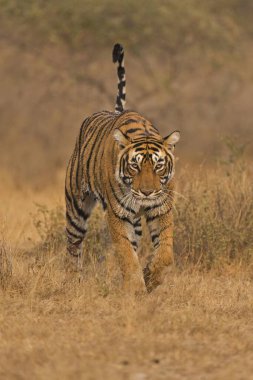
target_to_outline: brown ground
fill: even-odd
[[[2,379],[70,379],[74,378],[85,379],[225,379],[252,379],[253,363],[253,317],[252,313],[253,293],[252,283],[242,275],[218,277],[211,275],[200,275],[196,273],[175,273],[170,277],[165,286],[148,296],[137,300],[126,297],[117,292],[106,297],[101,292],[94,280],[85,280],[82,284],[65,282],[62,273],[50,281],[38,273],[36,287],[41,288],[41,282],[48,281],[47,288],[41,295],[36,295],[37,289],[33,288],[26,298],[13,292],[1,297],[1,319],[0,374]]]

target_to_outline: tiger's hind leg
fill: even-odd
[[[67,247],[67,252],[71,255],[75,257],[80,257],[82,253],[82,243],[87,231],[87,221],[96,203],[96,199],[94,195],[88,192],[84,193],[83,198],[79,201],[73,196],[72,198],[66,191],[66,225]]]

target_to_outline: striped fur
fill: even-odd
[[[118,63],[117,71],[118,79],[118,90],[115,107],[115,111],[117,112],[121,112],[124,110],[126,101],[126,80],[125,76],[124,55],[124,50],[121,44],[115,44],[113,50],[113,55],[112,53],[114,63]]]
[[[174,132],[166,138],[162,138],[156,128],[146,119],[136,112],[132,111],[115,112],[103,111],[94,114],[85,120],[82,125],[67,169],[65,190],[66,198],[66,219],[67,249],[70,254],[78,257],[81,253],[83,240],[87,230],[87,221],[97,201],[101,202],[106,213],[112,239],[119,255],[125,286],[136,291],[143,291],[146,285],[150,291],[160,283],[162,269],[173,261],[172,241],[173,225],[171,209],[173,205],[173,193],[174,160],[173,149],[175,144],[179,139],[179,132]],[[152,261],[148,263],[144,271],[144,278],[136,253],[142,233],[141,224],[141,214],[145,217],[151,236],[155,251]]]

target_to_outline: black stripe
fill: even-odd
[[[141,226],[141,219],[140,218],[132,225],[135,227]]]
[[[71,210],[73,214],[76,214],[76,211],[72,203],[72,200],[74,196],[71,186],[72,186],[72,174],[70,171],[69,176],[69,185],[71,193],[70,195],[67,189],[67,180],[65,186],[65,190],[66,200],[69,202]],[[71,170],[70,166],[71,166],[72,161],[70,159],[68,166],[67,171],[68,173],[70,169]],[[67,207],[67,204],[66,205]]]
[[[141,144],[145,144],[151,146],[152,144],[159,148],[162,148],[163,146],[162,142],[161,142],[157,140],[152,140],[149,138],[141,138],[137,140],[136,140],[133,145],[134,148],[143,145]]]
[[[71,158],[70,171],[70,175],[69,177],[70,181],[69,183],[72,199],[74,195],[73,191],[72,180],[74,169],[76,158],[76,149],[75,149]]]
[[[82,240],[83,236],[84,235],[81,236],[77,235],[72,232],[67,228],[66,227],[66,231],[68,235],[70,235],[75,238],[78,239]]]
[[[84,235],[86,232],[86,230],[77,225],[71,218],[69,214],[67,213],[69,212],[66,212],[66,216],[68,221],[72,227],[82,234]]]
[[[151,206],[148,206],[144,208],[145,212],[151,211],[162,206],[163,205],[163,201],[162,203]]]
[[[138,120],[129,118],[130,119],[128,119],[119,126],[122,127],[129,124],[135,123],[139,123],[139,121]]]
[[[134,143],[133,148],[135,148],[140,147],[140,146],[145,144],[146,146],[147,144],[148,143],[144,140],[140,141],[142,142]]]
[[[72,155],[70,163],[70,182],[69,182],[72,198],[76,197],[75,196],[73,189],[73,184],[72,182],[74,173],[74,168],[77,157],[77,146],[76,144],[74,152]],[[80,152],[78,152],[78,159],[76,173],[75,172],[76,179],[77,181],[77,177],[78,173],[77,173],[79,162],[82,161],[83,163],[83,157],[84,151],[89,142],[92,138],[96,130],[96,128],[86,141],[85,145],[82,148],[82,154],[80,158]],[[94,119],[96,119],[102,116],[102,112],[101,112],[94,114],[92,120],[90,119],[92,118],[85,119],[85,121],[90,122],[88,125],[90,127],[88,131],[89,132],[91,131],[93,124]]]
[[[126,83],[125,80],[122,80],[124,76],[125,72],[125,70],[123,66],[119,66],[118,69],[118,75],[120,82],[118,83],[123,85],[124,87]]]
[[[101,128],[105,127],[108,122],[108,118],[104,119],[99,123],[94,130],[97,134],[94,141],[93,141],[91,146],[90,149],[90,153],[85,167],[87,178],[87,183],[90,189],[91,186],[90,181],[90,175],[89,171],[90,161],[93,154],[95,153],[93,149],[95,144],[99,137],[101,137],[101,134],[104,135],[108,129],[104,128],[101,133],[99,133],[98,128],[102,129]],[[95,133],[91,136],[93,137],[95,134]],[[92,189],[93,191],[95,190],[93,189]],[[99,149],[99,146],[98,147]]]
[[[153,216],[148,216],[146,219],[147,222],[150,222],[161,216],[165,214],[167,214],[172,210],[172,206],[162,214],[160,214]]]
[[[86,136],[90,134],[93,125],[92,122],[101,116],[104,111],[103,111],[92,115],[91,117],[87,117],[83,122],[80,129],[79,134],[79,138],[76,142],[74,153],[76,153],[75,160],[77,159],[77,164],[75,176],[76,176],[75,180],[76,184],[76,188],[78,189],[78,182],[80,173],[79,172],[80,158],[82,139],[84,131],[84,128],[87,128],[85,132]],[[74,167],[75,166],[71,165],[71,176],[72,176]],[[72,178],[71,179],[71,188],[72,186]]]
[[[159,241],[154,243],[154,247],[155,249],[159,247],[160,246],[160,242]]]
[[[131,243],[136,249],[137,247],[137,242],[135,241],[131,241]]]
[[[152,145],[152,144],[159,148],[162,148],[163,145],[161,145],[163,144],[157,141],[158,142],[154,141],[151,141],[153,142],[148,141],[147,144],[149,145],[149,149],[150,147],[151,149],[154,147],[151,148],[150,145]]]
[[[118,43],[116,43],[113,48],[112,57],[114,63],[118,61],[120,63],[122,62],[124,55],[124,50],[122,45]]]
[[[143,235],[142,234],[142,231],[135,230],[135,234],[139,236]]]
[[[151,234],[151,239],[153,243],[155,239],[159,238],[160,235],[156,234],[152,236]]]
[[[78,216],[79,216],[85,221],[89,218],[90,214],[85,213],[85,211],[80,208],[75,197],[73,197],[73,203],[74,207],[77,212]]]
[[[76,211],[78,216],[80,216],[84,221],[87,220],[90,215],[90,214],[85,213],[79,206],[76,199],[74,193],[71,197],[67,190],[66,186],[65,188],[65,194],[67,199],[71,205],[71,206],[75,206],[73,207],[75,208],[71,207],[72,212],[75,214],[74,210],[75,212]]]
[[[158,215],[154,215],[156,216],[148,216],[146,219],[147,222],[150,222],[154,220],[158,217],[160,216]]]
[[[125,75],[124,69],[123,67],[119,67],[118,73],[120,74],[120,82],[118,84],[118,88],[120,88],[120,89],[124,87],[126,85],[126,81],[124,80],[123,79],[124,73]]]
[[[96,191],[98,196],[98,200],[102,205],[104,212],[107,208],[107,205],[105,200],[100,192]]]
[[[113,195],[117,201],[121,206],[122,207],[129,212],[133,214],[135,214],[135,211],[133,210],[129,207],[128,206],[126,207],[122,201],[120,201],[122,200],[118,198],[115,192],[111,182],[109,178],[109,182],[110,188],[111,190]]]
[[[92,139],[97,131],[97,127],[98,128],[100,127],[104,120],[103,118],[98,122],[97,126],[95,123],[95,126],[96,128],[94,128],[91,134],[82,147],[82,154],[80,158],[82,162],[83,161],[85,150]],[[91,123],[95,122],[92,119]],[[94,124],[92,124],[93,125],[94,127]]]
[[[93,153],[95,156],[94,162],[93,165],[93,171],[95,175],[96,173],[96,164],[98,155],[97,154],[98,150],[100,147],[101,142],[105,136],[106,134],[106,132],[111,132],[112,128],[114,125],[116,121],[111,119],[107,120],[109,119],[106,119],[106,123],[103,125],[104,129],[104,133],[100,135],[100,140],[95,141],[95,142],[92,147],[91,154]],[[96,151],[92,149],[95,143],[97,143],[97,146]],[[105,124],[110,124],[111,121],[112,123],[113,124],[105,126],[107,125]]]
[[[110,208],[116,218],[121,220],[125,222],[128,222],[132,227],[133,225],[133,224],[131,220],[124,216],[122,217],[117,214],[113,208],[109,198],[107,193],[107,199],[110,206]]]
[[[80,161],[80,157],[81,149],[82,139],[84,131],[83,131],[85,127],[89,126],[89,119],[91,118],[86,118],[81,126],[79,134],[78,145],[78,159],[76,173],[76,185],[77,189],[79,188],[78,185],[79,173]],[[77,142],[76,145],[77,147]],[[87,134],[87,131],[86,132]]]
[[[70,204],[71,202],[71,198],[67,190],[66,185],[65,188],[65,195],[67,199],[69,202]]]
[[[103,127],[107,126],[102,132],[101,134],[97,134],[97,135],[90,149],[90,154],[86,164],[86,168],[87,180],[89,186],[91,187],[90,176],[90,164],[92,156],[92,154],[95,158],[94,157],[93,173],[96,173],[95,166],[97,161],[98,153],[99,149],[101,148],[101,144],[99,142],[103,141],[104,138],[106,134],[108,135],[111,131],[113,128],[116,121],[116,118],[111,124],[111,125],[106,125],[112,120],[109,120],[107,118],[101,127]],[[95,188],[91,190],[96,190],[96,185],[95,183]]]
[[[128,132],[126,132],[127,134],[131,133],[135,133],[136,131],[140,131],[143,129],[139,128],[132,128],[126,131]]]

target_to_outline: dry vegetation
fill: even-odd
[[[175,246],[176,264],[165,276],[164,284],[151,294],[136,299],[122,293],[120,272],[111,247],[102,210],[98,207],[91,220],[82,263],[70,267],[65,257],[63,207],[35,206],[31,216],[15,214],[21,226],[30,218],[35,226],[28,231],[29,244],[17,244],[14,237],[1,243],[0,277],[1,283],[0,309],[1,331],[0,356],[0,377],[11,379],[46,379],[69,379],[74,377],[86,379],[186,379],[249,379],[253,369],[253,240],[253,197],[252,174],[240,165],[222,165],[208,173],[202,169],[191,174],[181,171],[179,193],[175,210],[176,228]],[[145,236],[140,255],[142,262],[150,252],[149,237]],[[23,195],[29,209],[29,199]],[[48,205],[53,201],[44,199]]]
[[[69,0],[55,2],[0,0],[1,46],[0,71],[1,78],[0,119],[0,199],[0,379],[122,379],[139,380],[168,379],[251,379],[253,371],[253,214],[252,131],[252,59],[249,47],[252,43],[252,1],[226,0],[214,1],[129,1],[121,3],[122,11],[115,0],[104,2]],[[127,46],[128,90],[129,108],[136,108],[154,121],[164,134],[175,127],[182,131],[182,139],[178,151],[177,190],[178,194],[175,209],[175,266],[166,272],[164,283],[151,294],[136,299],[122,293],[121,277],[111,245],[102,210],[98,206],[91,219],[82,262],[73,265],[65,255],[63,181],[66,162],[72,149],[79,126],[84,116],[102,108],[113,109],[115,73],[110,60],[110,48],[117,38]],[[152,250],[146,233],[139,256],[143,264]]]

